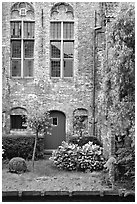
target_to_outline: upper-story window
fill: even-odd
[[[12,18],[11,19],[10,25],[11,45],[11,76],[14,77],[22,77],[20,78],[29,77],[33,77],[34,57],[34,35],[35,25],[33,16],[34,12],[33,9],[30,4],[22,2],[23,3],[17,3],[12,7],[11,14]]]
[[[51,13],[50,33],[50,43],[51,51],[50,49],[51,69],[51,77],[62,77],[60,78],[67,77],[73,77],[73,71],[74,51],[74,26],[73,15],[73,11],[72,7],[68,4],[64,3],[58,3],[52,8]]]

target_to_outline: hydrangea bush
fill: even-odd
[[[92,143],[94,142],[89,142],[86,144],[82,146],[78,146],[78,144],[74,144],[65,142],[63,141],[61,146],[59,146],[57,150],[53,151],[52,155],[53,156],[49,158],[53,161],[54,165],[61,169],[68,170],[73,170],[84,171],[88,170],[91,171],[95,171],[103,169],[103,166],[105,162],[105,160],[103,156],[103,148],[98,145],[94,144]]]

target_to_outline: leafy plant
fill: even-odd
[[[121,148],[116,152],[117,156],[118,170],[119,175],[121,179],[129,179],[133,182],[134,182],[135,176],[135,152],[134,147],[130,148]]]

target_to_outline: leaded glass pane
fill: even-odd
[[[66,39],[73,39],[74,35],[74,23],[70,22],[67,22],[63,23],[63,38]]]
[[[21,42],[19,39],[18,41],[16,40],[11,42],[12,48],[12,58],[21,58]]]
[[[73,58],[73,42],[64,42],[64,48],[63,46],[64,50],[63,48],[64,54],[64,58]]]
[[[59,42],[51,42],[51,58],[60,58],[61,47],[61,43]]]
[[[51,77],[60,77],[60,61],[51,61]]]
[[[73,77],[73,60],[64,60],[64,77]]]
[[[25,58],[33,58],[34,54],[34,41],[24,41],[24,52]]]
[[[12,73],[11,73],[13,77],[20,77],[21,75],[21,60],[12,60],[11,64],[12,62],[11,68],[12,66]]]
[[[11,22],[11,38],[21,38],[21,22]]]
[[[61,37],[61,23],[59,22],[52,22],[51,25],[50,29],[52,30],[50,30],[51,34],[51,39],[60,39]]]
[[[34,22],[24,22],[24,38],[34,38],[34,32],[35,26]]]
[[[23,68],[24,73],[24,77],[32,77],[33,75],[33,63],[34,61],[29,59],[25,59],[24,62],[24,70]]]

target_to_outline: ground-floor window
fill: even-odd
[[[26,116],[24,115],[12,115],[10,116],[11,130],[19,129],[17,130],[22,129],[20,130],[25,129],[27,128],[26,121]]]

